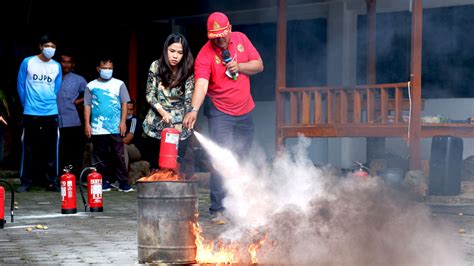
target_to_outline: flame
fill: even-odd
[[[254,264],[258,263],[257,251],[262,247],[266,239],[261,239],[261,240],[254,244],[250,244],[247,249],[251,257],[251,261],[253,265]]]
[[[216,249],[213,242],[206,243],[205,239],[201,236],[202,230],[198,223],[193,224],[194,234],[196,235],[196,239],[195,243],[197,248],[196,261],[199,263],[219,263],[230,264],[236,262],[234,251],[235,247],[223,245],[219,245]]]
[[[137,182],[144,182],[163,181],[178,181],[183,180],[183,178],[175,172],[173,170],[167,169],[162,169],[160,170],[155,172],[149,176],[140,178]]]
[[[251,263],[254,264],[258,262],[257,252],[262,246],[265,241],[266,235],[265,238],[248,245],[246,250],[248,252],[241,252],[245,250],[240,244],[230,243],[225,243],[219,240],[217,244],[213,241],[207,241],[201,236],[202,230],[199,224],[195,223],[193,226],[193,230],[196,237],[195,243],[197,248],[196,261],[199,263],[232,264],[237,263],[243,263],[248,262],[250,256]]]

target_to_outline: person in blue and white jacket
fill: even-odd
[[[98,61],[97,71],[100,76],[87,84],[84,96],[84,126],[85,134],[88,138],[92,138],[93,150],[93,162],[97,164],[97,171],[103,175],[102,191],[110,191],[113,185],[114,181],[118,181],[119,185],[118,187],[119,191],[128,192],[135,191],[129,184],[128,179],[127,168],[125,162],[124,144],[123,139],[126,133],[127,103],[131,100],[126,86],[124,82],[113,77],[113,70],[114,66],[111,58],[105,57]]]
[[[32,185],[41,185],[52,191],[59,191],[58,176],[58,147],[59,141],[58,118],[57,96],[61,85],[62,77],[61,65],[56,61],[51,58],[55,55],[56,43],[48,34],[40,38],[39,47],[41,53],[37,55],[25,58],[21,64],[18,75],[17,84],[17,88],[20,100],[23,107],[22,158],[20,173],[21,185],[16,192],[27,192]]]

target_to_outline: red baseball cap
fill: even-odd
[[[210,14],[207,21],[207,34],[209,39],[212,39],[226,36],[230,31],[230,26],[229,21],[226,15],[220,12],[215,12],[211,14]]]

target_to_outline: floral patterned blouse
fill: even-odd
[[[191,103],[194,87],[194,77],[192,74],[184,83],[184,89],[182,83],[180,86],[172,88],[164,87],[158,74],[159,61],[155,60],[151,65],[149,70],[146,91],[146,101],[150,104],[150,108],[143,122],[143,129],[145,134],[150,137],[158,139],[161,139],[161,130],[170,126],[162,121],[162,117],[157,110],[160,106],[169,113],[171,114],[174,127],[180,131],[180,139],[187,139],[193,132],[186,130],[182,130],[182,122],[185,114],[192,110]]]

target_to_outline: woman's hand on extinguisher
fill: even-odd
[[[172,123],[172,118],[171,114],[167,113],[169,112],[164,112],[162,119],[162,121],[169,124]]]
[[[119,125],[119,128],[121,136],[124,137],[126,133],[127,130],[126,123],[125,121],[121,121]]]
[[[87,138],[91,138],[92,134],[92,129],[90,125],[91,124],[86,124],[84,128],[84,132]]]

